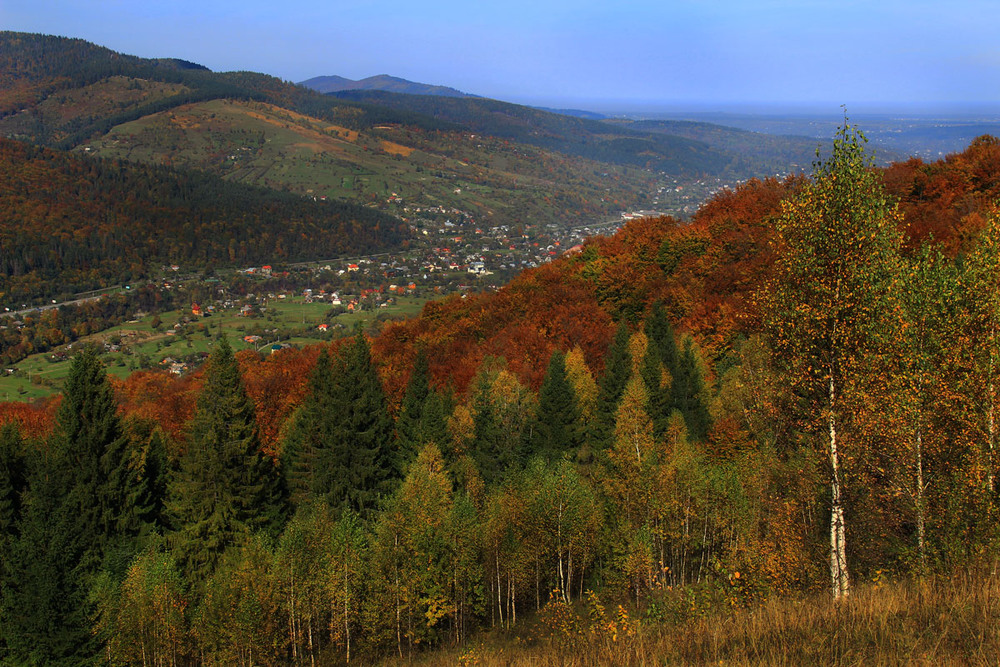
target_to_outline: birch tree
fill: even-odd
[[[778,364],[783,366],[801,401],[804,425],[822,441],[828,461],[830,500],[830,573],[832,594],[837,600],[850,592],[845,505],[841,457],[844,451],[861,440],[851,417],[867,390],[876,385],[872,372],[878,362],[881,342],[886,334],[882,316],[889,308],[894,265],[900,243],[899,214],[887,197],[864,149],[864,134],[846,122],[838,131],[830,161],[817,164],[813,177],[796,196],[782,203],[782,213],[776,222],[775,275],[765,309],[768,318]]]
[[[996,480],[998,465],[997,455],[998,439],[998,386],[1000,382],[1000,214],[994,213],[988,219],[975,248],[968,256],[962,281],[962,291],[966,298],[966,328],[967,355],[971,363],[965,385],[965,393],[975,415],[975,424],[981,443],[983,475],[985,490],[988,496],[995,499],[997,492]]]
[[[902,485],[912,506],[916,532],[917,556],[921,570],[927,568],[928,476],[928,446],[933,444],[933,422],[935,415],[948,410],[943,405],[948,394],[942,368],[947,345],[945,322],[953,320],[951,310],[958,300],[953,266],[943,258],[939,250],[925,246],[912,258],[903,263],[904,275],[898,291],[902,304],[903,324],[899,343],[895,348],[896,355],[895,374],[900,393],[895,412],[900,416],[903,445],[907,454],[899,464],[905,473]]]

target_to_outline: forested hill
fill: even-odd
[[[201,173],[108,160],[88,159],[0,138],[0,245],[0,302],[13,304],[42,295],[71,293],[143,278],[157,264],[180,264],[192,270],[209,266],[241,266],[325,258],[397,247],[410,235],[407,226],[397,219],[362,206],[335,202],[319,202],[290,194],[230,182]]]
[[[587,160],[649,169],[683,177],[705,176],[740,179],[767,174],[791,172],[808,163],[801,156],[816,149],[816,140],[770,137],[718,127],[709,142],[686,131],[674,133],[660,128],[629,127],[482,98],[399,94],[382,91],[350,91],[328,95],[263,74],[248,72],[215,73],[199,65],[175,58],[147,59],[124,55],[82,40],[0,31],[0,135],[69,150],[106,135],[115,128],[186,105],[221,99],[265,103],[342,128],[367,132],[388,125],[432,132],[462,131],[491,136]],[[436,152],[447,154],[451,137],[441,137],[433,146]]]
[[[756,296],[773,276],[775,219],[781,212],[781,202],[793,196],[805,182],[802,178],[755,180],[717,195],[700,209],[689,224],[668,218],[633,221],[612,238],[592,238],[581,252],[522,275],[498,294],[428,304],[421,318],[391,326],[374,344],[392,370],[387,378],[406,367],[415,344],[427,346],[439,381],[466,388],[485,357],[504,356],[511,370],[527,385],[539,387],[545,369],[535,362],[556,350],[580,345],[591,363],[599,368],[615,322],[639,323],[654,302],[660,302],[677,327],[694,335],[709,360],[728,366],[742,341],[758,332],[762,316]],[[976,140],[965,152],[928,164],[916,158],[878,171],[888,194],[898,202],[907,253],[929,242],[952,259],[971,252],[1000,197],[1000,141],[987,135]]]
[[[658,301],[677,330],[692,336],[700,351],[704,372],[715,382],[739,359],[745,341],[760,333],[761,315],[757,296],[773,276],[775,219],[780,214],[782,202],[796,195],[806,181],[802,178],[753,180],[735,189],[722,192],[701,208],[689,224],[668,218],[634,220],[613,237],[594,237],[578,252],[524,273],[498,292],[427,303],[420,317],[387,325],[371,343],[391,402],[400,403],[417,350],[425,350],[433,383],[463,395],[472,389],[477,372],[491,359],[503,359],[507,371],[527,388],[539,389],[547,368],[537,360],[548,358],[553,351],[577,348],[595,374],[600,372],[618,322],[635,328]],[[903,216],[907,253],[930,240],[949,257],[958,257],[972,250],[1000,193],[1000,142],[984,136],[962,153],[934,163],[913,160],[878,171],[889,195],[897,199]],[[304,388],[308,366],[315,362],[315,351],[304,351],[250,365],[249,387],[257,392],[258,416],[266,433],[277,434]],[[143,410],[152,410],[168,430],[176,430],[191,405],[173,400],[158,404],[138,374],[130,391]],[[284,401],[272,401],[265,394],[281,385]],[[179,389],[157,384],[171,396]]]
[[[570,115],[483,98],[460,98],[423,95],[408,95],[376,90],[348,90],[330,94],[338,99],[369,103],[432,117],[440,121],[460,125],[473,132],[495,136],[590,159],[642,167],[677,175],[703,174],[740,178],[795,170],[808,167],[820,142],[804,137],[776,137],[702,123],[675,121],[669,124],[646,124],[597,120],[581,114]]]
[[[202,66],[175,58],[147,59],[121,54],[82,40],[12,32],[0,32],[0,134],[57,148],[71,148],[118,125],[185,104],[217,99],[253,100],[267,102],[356,129],[386,122],[404,123],[426,129],[441,129],[447,125],[414,114],[333,100],[308,89],[267,75],[248,72],[215,73]]]

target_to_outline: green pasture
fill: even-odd
[[[213,341],[220,333],[227,336],[236,351],[251,348],[264,351],[275,342],[292,344],[299,347],[352,334],[356,326],[370,327],[378,319],[393,319],[416,316],[428,299],[423,297],[397,297],[395,303],[375,310],[341,314],[329,317],[332,307],[329,303],[307,303],[302,296],[267,299],[265,312],[259,317],[241,317],[237,308],[216,312],[206,317],[196,318],[187,309],[160,313],[161,326],[154,329],[151,315],[94,334],[75,344],[118,345],[118,351],[108,351],[102,356],[109,374],[123,378],[143,367],[170,369],[166,359],[183,362],[209,352]],[[72,349],[62,348],[42,354],[32,355],[12,367],[0,369],[0,401],[28,401],[58,393],[69,370]],[[251,334],[263,336],[255,345],[242,339]],[[330,325],[328,332],[321,332],[317,326],[323,323]],[[191,321],[173,329],[184,317]],[[56,355],[65,355],[65,360],[57,360]]]

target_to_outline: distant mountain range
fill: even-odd
[[[462,98],[418,95],[403,95],[382,90],[346,90],[327,95],[341,100],[410,112],[471,131],[595,161],[643,168],[677,177],[703,176],[739,179],[796,171],[809,167],[821,142],[813,138],[769,135],[704,123],[685,121],[642,123],[616,120],[583,112],[554,112],[481,97]]]
[[[180,58],[146,59],[119,53],[83,40],[13,32],[0,32],[0,137],[77,154],[189,171],[196,180],[208,174],[233,182],[261,186],[301,198],[357,203],[395,217],[349,216],[363,227],[378,226],[370,235],[372,247],[400,240],[378,232],[402,218],[414,224],[430,215],[466,215],[486,225],[583,224],[617,218],[623,209],[657,209],[657,193],[705,179],[726,181],[791,172],[809,164],[819,142],[815,139],[771,136],[704,123],[630,123],[579,112],[556,113],[383,76],[363,80],[380,90],[345,90],[327,94],[268,75],[246,71],[219,73]],[[308,249],[276,232],[268,241],[285,250],[290,262],[306,255]],[[360,85],[342,78],[326,77],[329,87]],[[234,262],[253,255],[237,248],[230,254]],[[58,159],[47,153],[37,160]]]
[[[322,93],[331,93],[349,90],[377,90],[403,94],[420,95],[428,95],[448,97],[477,97],[450,87],[420,83],[388,75],[382,74],[358,80],[353,80],[336,75],[315,77],[297,84]]]
[[[482,96],[466,93],[450,87],[414,82],[401,78],[383,74],[358,80],[354,80],[336,75],[314,77],[297,84],[324,94],[352,91],[380,91],[401,94],[464,98],[482,98]],[[606,115],[588,110],[555,108],[539,106],[534,106],[538,110],[555,114],[595,120],[605,120]]]

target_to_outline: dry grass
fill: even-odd
[[[717,614],[688,623],[640,626],[631,636],[618,625],[615,635],[605,629],[585,628],[581,634],[551,638],[528,645],[518,640],[487,639],[460,650],[442,651],[424,656],[421,665],[476,665],[486,667],[521,665],[572,667],[598,665],[646,666],[663,665],[886,666],[891,665],[1000,665],[1000,576],[963,575],[949,578],[860,587],[844,603],[834,604],[828,597],[818,596],[803,600],[773,600],[757,608]]]

